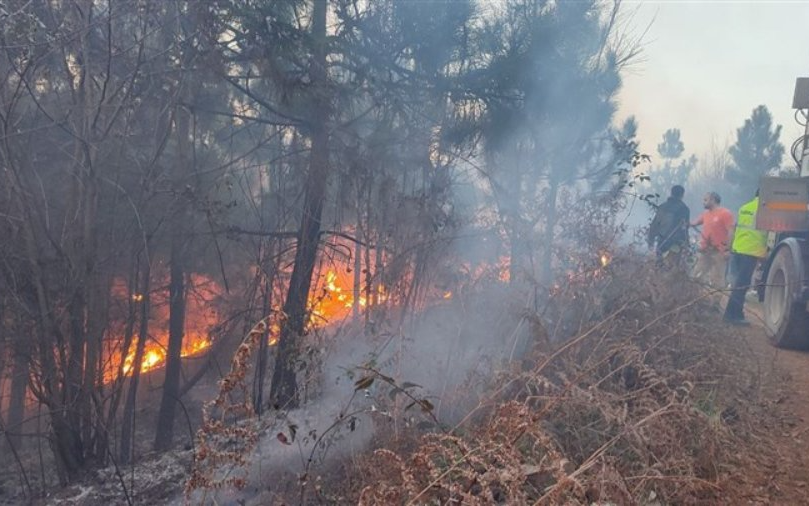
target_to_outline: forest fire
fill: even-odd
[[[143,359],[141,363],[141,372],[146,372],[163,366],[166,359],[166,347],[160,342],[151,341],[146,343]],[[210,339],[197,335],[188,336],[181,352],[183,358],[197,355],[203,352],[210,347],[212,343]],[[133,348],[128,354],[124,360],[122,372],[126,376],[132,375],[136,352]],[[134,349],[137,345],[136,341],[132,346]]]
[[[598,255],[596,266],[589,266],[579,265],[576,269],[568,270],[565,274],[565,280],[564,284],[556,283],[551,287],[550,292],[555,295],[560,293],[564,287],[580,286],[593,279],[602,277],[606,271],[606,269],[612,262],[613,258],[610,252],[606,251],[601,251]]]
[[[209,331],[220,321],[213,304],[222,293],[219,285],[205,275],[193,274],[190,281],[186,307],[186,324],[183,347],[181,353],[182,358],[200,355],[210,348],[213,343]],[[347,318],[354,310],[355,300],[353,286],[353,276],[345,268],[333,267],[320,277],[316,288],[310,295],[311,325],[316,328]],[[145,345],[140,367],[141,373],[161,368],[165,365],[167,352],[169,315],[167,290],[163,289],[150,293],[150,334]],[[106,383],[118,378],[119,371],[125,376],[131,376],[134,370],[138,337],[133,338],[125,357],[121,360],[124,330],[122,317],[113,333],[116,337],[112,340],[110,354],[104,376]],[[123,280],[116,280],[112,295],[121,302],[126,300],[127,287]],[[274,346],[278,342],[280,329],[271,327],[267,344]],[[376,291],[376,302],[384,301],[388,298],[384,286],[380,285]],[[144,303],[144,294],[135,293],[127,297],[137,305]],[[369,305],[364,295],[357,298],[358,309]]]
[[[353,275],[348,270],[339,268],[330,268],[321,279],[319,287],[310,294],[309,301],[311,312],[311,322],[314,327],[318,327],[328,323],[346,318],[354,311],[356,303],[359,309],[368,307],[368,299],[366,295],[359,295],[355,300]],[[375,290],[375,302],[385,302],[388,298],[387,290],[381,283]]]
[[[348,280],[341,278],[337,270],[329,269],[325,276],[321,290],[310,294],[309,304],[312,309],[312,319],[315,326],[321,321],[326,321],[336,319],[347,316],[355,304],[353,290],[345,286],[352,286],[346,282]],[[365,307],[368,303],[364,297],[360,297],[358,302],[361,307]]]
[[[322,328],[365,310],[368,306],[391,301],[386,285],[379,283],[369,289],[364,278],[361,288],[355,287],[356,280],[352,270],[343,265],[331,264],[318,275],[309,297],[310,319],[310,328]],[[211,329],[219,323],[219,316],[214,305],[221,296],[222,288],[205,274],[192,274],[188,286],[184,342],[181,352],[183,358],[201,355],[212,346]],[[142,373],[162,368],[165,364],[167,356],[169,316],[168,291],[164,288],[148,294],[150,309],[149,336],[145,344],[140,369]],[[114,329],[109,358],[104,377],[107,382],[115,380],[119,374],[130,377],[135,369],[135,365],[138,336],[134,335],[123,359],[124,316],[122,312]],[[508,262],[501,260],[498,264],[491,266],[477,266],[472,277],[483,277],[493,274],[500,282],[507,282],[509,277]],[[146,295],[138,293],[128,294],[127,284],[122,280],[116,280],[113,290],[113,296],[122,303],[128,300],[137,307],[144,303]],[[269,329],[268,346],[275,346],[278,342],[281,329],[275,326]],[[451,289],[446,288],[435,294],[435,299],[448,300],[453,299],[455,294]],[[167,280],[163,279],[160,286],[167,286]],[[370,299],[368,295],[368,290],[373,290]]]
[[[661,32],[652,10],[617,0],[291,1],[1,0],[0,111],[0,396],[0,504],[312,504],[553,503],[805,503],[801,469],[809,440],[781,430],[809,409],[784,384],[782,371],[757,367],[766,349],[737,357],[739,338],[809,349],[799,291],[806,259],[806,199],[809,162],[809,77],[798,78],[791,109],[781,87],[789,62],[799,61],[804,44],[777,44],[783,26],[809,16],[809,6],[756,4],[731,19],[716,9],[666,8]],[[707,306],[717,297],[681,268],[660,271],[642,246],[644,239],[666,240],[681,219],[666,220],[665,194],[673,193],[677,212],[701,208],[701,195],[747,216],[756,187],[761,187],[760,230],[778,182],[800,193],[788,206],[797,224],[768,252],[773,268],[761,301],[744,308],[756,321],[724,321]],[[682,19],[718,29],[693,30],[683,45]],[[661,35],[673,51],[646,51],[647,42]],[[792,114],[807,135],[785,140]],[[704,62],[727,62],[719,73],[704,72]],[[791,400],[776,410],[761,407],[782,396]],[[745,76],[745,86],[728,86],[726,76]],[[762,427],[749,453],[749,427]],[[672,76],[661,101],[659,75]],[[777,484],[768,463],[779,461]]]
[[[219,322],[219,316],[214,305],[221,294],[220,286],[205,274],[191,274],[187,287],[185,331],[181,353],[181,357],[189,357],[201,354],[211,346],[210,330]],[[164,367],[167,355],[169,319],[168,288],[162,288],[149,293],[149,334],[145,343],[140,368],[141,373]],[[120,373],[127,377],[133,375],[139,337],[134,335],[127,351],[120,348],[124,346],[125,324],[126,319],[120,315],[110,332],[112,336],[104,379],[107,383],[116,379]],[[137,293],[127,296],[128,289],[125,281],[117,278],[112,289],[112,296],[119,302],[122,313],[127,310],[127,305],[122,303],[128,298],[135,305],[135,309],[140,309],[146,298],[145,294]],[[159,286],[167,287],[165,278]],[[129,316],[134,317],[136,311]]]

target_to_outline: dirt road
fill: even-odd
[[[751,359],[757,362],[761,378],[761,389],[755,400],[754,412],[760,413],[754,420],[756,426],[750,427],[751,439],[761,441],[761,451],[749,475],[740,477],[740,481],[755,484],[753,493],[749,496],[751,504],[809,504],[809,352],[781,350],[770,345],[756,316],[760,314],[760,307],[751,303],[749,315],[754,323],[751,327],[738,329],[745,347],[749,347]]]

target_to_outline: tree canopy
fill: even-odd
[[[760,177],[776,169],[780,168],[784,152],[784,146],[780,143],[781,125],[773,125],[772,116],[766,106],[760,105],[753,110],[751,115],[736,132],[736,142],[728,149],[733,162],[728,168],[726,176],[729,182],[737,187],[743,194],[752,195],[758,186]]]

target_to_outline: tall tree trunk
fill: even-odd
[[[282,323],[277,358],[273,375],[270,395],[274,405],[287,408],[297,407],[298,401],[295,363],[299,341],[304,332],[307,318],[307,303],[317,255],[323,209],[329,172],[329,137],[327,126],[331,115],[326,70],[326,32],[327,0],[314,0],[312,24],[312,36],[315,42],[312,61],[309,71],[313,90],[312,113],[309,127],[312,132],[309,165],[306,181],[303,213],[298,233],[295,259],[289,287],[284,307],[286,318]]]
[[[180,389],[181,369],[181,353],[184,335],[185,313],[185,275],[184,260],[185,250],[182,239],[173,234],[171,250],[169,296],[170,294],[169,338],[162,397],[156,427],[155,450],[166,450],[170,448],[173,442],[173,432],[177,401]]]
[[[518,169],[511,174],[506,175],[502,181],[495,179],[490,179],[490,187],[495,199],[500,217],[503,221],[505,233],[508,239],[509,257],[508,275],[511,285],[525,283],[527,270],[526,259],[527,248],[526,241],[526,228],[523,207],[523,178]],[[485,155],[486,166],[494,168],[498,166],[497,158],[494,154],[487,151]],[[519,166],[521,162],[517,159],[514,163]]]
[[[22,231],[25,244],[26,260],[30,268],[37,313],[36,317],[37,347],[41,377],[40,385],[41,391],[39,401],[46,403],[51,420],[51,447],[54,455],[60,483],[64,485],[77,478],[85,464],[83,448],[78,427],[69,423],[64,416],[76,407],[66,402],[67,387],[60,383],[58,366],[68,367],[68,358],[57,362],[53,353],[63,353],[66,342],[59,327],[54,321],[52,307],[45,284],[45,280],[33,225],[36,221],[33,209],[26,200],[22,198],[21,202],[25,217],[25,226]],[[16,186],[15,191],[20,191],[20,180],[12,180]]]
[[[103,412],[99,412],[99,419],[104,420],[103,428],[114,427],[118,412],[118,407],[128,390],[124,387],[127,385],[126,378],[125,363],[135,340],[136,322],[142,302],[142,296],[139,301],[137,296],[139,288],[139,264],[136,258],[132,258],[133,266],[128,278],[127,302],[128,310],[119,354],[120,362],[111,373],[113,380],[110,385],[110,394],[108,398],[106,417]],[[109,449],[111,437],[106,429],[96,439],[97,454],[101,455],[102,450]],[[103,375],[99,380],[100,388],[104,387],[105,379]]]
[[[352,314],[352,319],[355,323],[359,322],[360,312],[360,304],[362,289],[362,279],[361,275],[362,269],[362,245],[360,241],[361,219],[358,215],[358,218],[355,233],[356,240],[354,244],[353,286],[352,297],[353,295]]]
[[[371,232],[377,224],[376,230],[382,230],[373,212],[373,180],[368,182],[368,189],[366,199],[366,218],[365,233],[366,245],[363,258],[365,276],[364,287],[366,302],[364,323],[367,331],[370,327],[371,323],[372,285],[371,244],[372,237],[376,240],[374,242],[376,248],[382,248],[383,234],[377,232],[376,236],[372,236]]]
[[[61,484],[65,484],[76,481],[80,477],[85,465],[81,435],[74,423],[66,417],[65,411],[56,411],[52,409],[50,414],[53,437],[50,442],[53,452],[56,456],[56,464]]]
[[[102,369],[101,362],[103,358],[101,350],[108,315],[105,301],[110,291],[108,284],[101,280],[102,276],[97,271],[95,259],[97,248],[97,244],[90,244],[93,252],[88,258],[86,276],[88,280],[86,298],[85,363],[83,383],[82,437],[88,452],[92,452],[99,465],[105,465],[107,460],[107,448],[108,440],[104,423],[103,408],[95,405],[93,398],[103,393],[103,382],[100,376]],[[96,235],[93,230],[88,237],[91,243],[95,243]]]
[[[181,108],[177,113],[177,126],[179,161],[176,181],[178,190],[177,197],[177,206],[172,222],[172,232],[170,262],[169,307],[169,337],[162,397],[156,427],[155,450],[168,450],[173,442],[173,432],[176,407],[180,390],[181,368],[181,353],[184,336],[186,301],[185,272],[185,257],[186,253],[188,218],[186,198],[180,190],[184,175],[189,173],[191,160],[189,143],[190,131],[190,111]]]
[[[82,254],[83,260],[82,284],[84,291],[82,298],[83,306],[81,312],[83,323],[82,330],[83,360],[80,401],[80,422],[83,445],[88,456],[93,452],[93,439],[98,433],[102,420],[93,418],[95,411],[92,400],[100,384],[98,380],[100,349],[104,332],[106,313],[102,299],[109,293],[109,289],[100,281],[101,277],[98,271],[98,249],[96,229],[97,220],[98,194],[96,177],[89,151],[89,147],[85,146],[85,159],[88,166],[85,195],[83,201],[84,212],[82,236],[83,250]],[[102,446],[99,452],[92,456],[102,459],[98,462],[102,464],[106,457],[106,448]]]
[[[529,277],[536,275],[531,271],[529,262],[530,252],[529,240],[532,232],[530,225],[524,217],[520,209],[516,209],[509,217],[510,226],[508,234],[510,242],[509,282],[513,285],[523,285]]]
[[[75,170],[73,198],[71,205],[76,211],[69,214],[76,217],[75,231],[68,231],[68,237],[73,234],[73,243],[68,246],[70,261],[70,272],[74,278],[75,289],[68,303],[70,324],[67,375],[64,382],[68,401],[64,421],[70,426],[64,432],[78,433],[83,456],[88,457],[91,452],[94,425],[92,403],[99,352],[95,337],[90,332],[100,327],[98,309],[92,302],[98,297],[97,248],[96,234],[98,197],[97,178],[93,152],[94,132],[93,124],[96,111],[95,97],[96,93],[91,69],[95,63],[90,44],[91,29],[94,23],[94,0],[84,0],[75,4],[76,14],[82,30],[80,44],[80,58],[82,63],[79,67],[74,104],[77,114],[74,127],[78,135],[75,140]]]
[[[81,422],[84,411],[83,387],[84,351],[85,331],[84,322],[84,288],[82,287],[76,290],[68,305],[68,310],[70,317],[68,360],[65,379],[66,400],[65,411],[61,416],[62,422],[69,425],[71,432],[75,431],[79,436],[79,444],[83,453],[84,449],[81,443]]]
[[[0,423],[3,423],[3,417],[6,387],[6,371],[7,363],[13,362],[13,352],[8,335],[8,321],[5,315],[5,302],[3,297],[0,297]],[[0,446],[2,446],[2,438],[0,438]]]
[[[544,248],[541,266],[540,280],[547,286],[551,286],[553,282],[552,259],[553,261],[553,247],[555,240],[555,228],[557,224],[558,218],[557,200],[560,183],[551,177],[548,198],[548,209],[545,222],[545,234],[543,238]]]
[[[13,352],[13,362],[10,392],[8,415],[6,423],[6,429],[11,433],[10,442],[14,445],[16,449],[20,449],[21,438],[18,434],[20,434],[24,418],[26,394],[28,382],[30,357],[27,349],[23,345],[20,338],[16,336]]]
[[[148,336],[150,309],[150,288],[151,272],[148,258],[147,257],[142,277],[140,292],[142,296],[140,311],[140,321],[132,371],[122,416],[121,441],[119,457],[122,464],[127,464],[134,458],[133,445],[133,438],[135,423],[135,415],[137,394],[140,378],[146,343]]]
[[[271,330],[269,327],[262,336],[259,347],[254,382],[254,388],[253,405],[256,414],[260,416],[264,410],[265,383],[269,357],[269,349],[268,342]],[[264,269],[265,275],[262,292],[262,306],[261,304],[262,317],[272,311],[272,307],[274,303],[273,296],[273,289],[275,284],[276,272],[276,266],[274,262],[275,252],[275,240],[269,240],[268,244]]]

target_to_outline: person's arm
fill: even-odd
[[[724,247],[724,251],[727,252],[732,244],[733,237],[735,230],[735,220],[733,215],[728,209],[727,212],[723,214],[722,219],[722,224],[726,231],[727,242],[723,245]]]
[[[734,215],[729,211],[726,216],[725,223],[729,238],[733,237],[735,230],[735,220]]]
[[[734,230],[734,219],[732,213],[729,212],[724,215],[723,220],[723,225],[726,230],[726,240],[721,246],[720,252],[726,256],[729,252],[732,241]]]
[[[736,226],[737,224],[736,219],[732,212],[730,212],[730,227],[728,237],[728,245],[727,252],[731,253],[733,243],[735,236]]]
[[[690,209],[686,206],[684,206],[683,213],[683,228],[685,235],[686,241],[688,238],[688,228],[690,221]]]
[[[698,217],[697,219],[692,222],[691,221],[691,226],[694,227],[701,225],[704,223],[704,213],[701,213]]]

